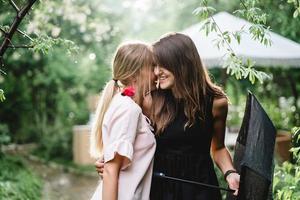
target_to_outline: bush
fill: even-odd
[[[71,160],[72,150],[71,144],[72,134],[72,127],[76,124],[86,124],[89,116],[86,99],[91,94],[96,94],[111,76],[110,62],[113,52],[119,43],[122,35],[117,25],[120,18],[118,14],[105,8],[94,10],[95,1],[87,1],[62,1],[40,2],[36,4],[25,22],[20,24],[18,28],[34,39],[38,35],[52,36],[58,40],[64,38],[73,41],[79,48],[79,54],[69,54],[68,49],[57,46],[45,55],[40,52],[32,51],[23,48],[7,50],[3,58],[7,75],[0,74],[0,84],[5,93],[6,101],[1,103],[0,116],[0,123],[7,124],[12,142],[21,144],[34,142],[38,144],[38,152],[47,159],[59,158]],[[0,12],[1,26],[9,25],[14,16],[13,7],[5,1],[1,0]],[[13,44],[22,44],[27,41],[19,36],[13,38]],[[49,42],[42,40],[35,49],[44,46],[48,48]],[[57,31],[54,35],[53,30]],[[68,9],[67,13],[63,12]],[[69,46],[70,42],[65,45]]]
[[[277,200],[299,200],[300,198],[300,146],[293,146],[291,150],[292,153],[293,151],[294,163],[286,162],[284,162],[282,166],[277,166],[275,167],[275,171],[273,183],[274,198]],[[297,144],[298,145],[300,140],[300,129],[299,127],[292,130],[293,134],[293,145]]]
[[[2,145],[4,144],[8,144],[10,141],[10,139],[8,127],[6,124],[1,124],[0,122],[0,158],[4,156],[2,150]]]
[[[0,148],[2,144],[8,144],[10,141],[9,130],[7,125],[5,124],[0,124]]]
[[[265,80],[262,85],[258,82],[252,85],[248,80],[237,80],[231,76],[224,78],[221,70],[217,68],[213,69],[210,69],[210,72],[216,80],[226,83],[225,90],[229,98],[231,103],[228,114],[228,126],[239,127],[243,118],[247,91],[249,90],[257,97],[277,129],[290,130],[294,126],[300,124],[299,98],[296,92],[300,86],[299,82],[300,74],[300,70],[293,68],[283,68],[259,67],[258,70],[264,71],[272,78]]]
[[[72,130],[70,125],[66,123],[61,122],[56,120],[55,121],[52,125],[53,126],[45,125],[45,129],[42,133],[38,147],[33,153],[38,156],[46,160],[56,159],[58,158],[66,160],[72,160]]]
[[[42,184],[40,179],[35,175],[30,172],[26,167],[20,158],[8,156],[3,156],[5,157],[0,158],[0,200],[36,200],[41,199],[41,194]]]

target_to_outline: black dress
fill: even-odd
[[[212,137],[213,124],[212,111],[212,106],[213,98],[208,97],[205,104],[205,121],[197,119],[193,126],[184,130],[184,125],[186,122],[186,118],[183,109],[183,102],[178,103],[176,117],[170,125],[160,135],[156,137],[157,145],[154,161],[154,172],[158,172],[163,173],[168,176],[190,180],[214,185],[218,186],[218,183],[214,168],[213,162],[210,155],[210,149]],[[198,186],[186,183],[182,183],[159,178],[153,176],[150,198],[152,200],[218,200],[222,198],[219,190]]]

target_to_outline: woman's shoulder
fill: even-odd
[[[214,118],[215,117],[220,116],[227,115],[228,107],[228,99],[225,95],[224,97],[214,97],[213,100],[213,104],[212,109]]]
[[[213,100],[213,106],[216,107],[228,107],[228,98],[225,96],[221,96],[223,97],[214,97]]]
[[[114,96],[109,109],[112,111],[110,112],[117,113],[129,112],[132,113],[142,113],[142,111],[141,107],[137,104],[135,102],[131,97],[121,95],[120,93],[119,93]]]

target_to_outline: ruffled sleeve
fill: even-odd
[[[105,123],[105,127],[107,134],[107,142],[104,143],[104,161],[105,163],[114,159],[117,152],[120,155],[125,157],[124,161],[122,165],[121,170],[127,168],[131,163],[133,155],[133,145],[136,136],[138,124],[139,119],[141,115],[141,108],[133,102],[126,102],[128,103],[123,103],[119,105],[109,113],[107,113],[111,115]],[[126,96],[122,98],[127,98]]]

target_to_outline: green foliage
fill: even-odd
[[[293,162],[297,164],[300,164],[300,127],[295,127],[292,129],[293,137],[292,142],[292,146],[293,146],[290,151],[292,152],[293,158]]]
[[[236,78],[231,76],[225,76],[224,69],[216,68],[208,69],[213,76],[217,83],[227,84],[224,88],[229,98],[231,103],[229,106],[228,119],[227,117],[229,127],[240,127],[244,113],[247,91],[250,90],[257,97],[264,108],[277,129],[290,130],[296,123],[296,125],[300,124],[300,119],[299,114],[300,114],[297,97],[297,93],[293,93],[294,89],[299,92],[300,84],[296,80],[300,80],[300,70],[296,68],[275,68],[267,67],[262,70],[269,74],[270,78],[266,79],[263,84],[256,82],[252,84],[248,81],[244,79],[236,80]]]
[[[300,42],[299,34],[300,34],[300,19],[293,19],[294,6],[292,4],[288,4],[287,1],[277,0],[252,0],[250,1],[245,1],[247,9],[241,5],[241,1],[229,1],[233,4],[225,9],[225,10],[233,12],[237,15],[241,16],[250,21],[255,22],[259,22],[263,24],[256,27],[250,28],[256,33],[251,35],[253,38],[255,34],[257,39],[267,46],[271,45],[270,40],[263,39],[259,40],[261,38],[260,33],[263,27],[267,29],[272,26],[272,31],[276,32],[286,37],[296,41]],[[231,40],[225,37],[215,41],[215,45],[221,47],[219,46],[226,45],[226,41],[230,44],[229,40],[233,41],[235,39],[239,43],[241,39],[240,34],[234,32],[227,35],[233,36]],[[229,3],[229,2],[218,1],[217,3],[210,2],[212,7],[219,8],[216,10],[224,10]],[[289,92],[289,94],[284,94],[285,97],[292,96],[290,90],[286,90],[285,88],[281,87],[280,90],[275,90],[276,92],[281,93],[281,90]],[[214,26],[208,23],[207,26],[208,30],[206,31],[211,32],[210,28]],[[288,82],[284,80],[280,74],[276,74],[275,76],[280,75],[281,82]],[[288,74],[293,77],[296,72],[292,72]],[[297,113],[294,117],[299,120]],[[247,30],[240,30],[237,32],[243,32]],[[267,39],[268,37],[268,32],[265,32]],[[296,90],[299,91],[299,83]],[[289,83],[286,87],[290,88]],[[238,62],[237,58],[233,60]],[[279,79],[274,77],[271,79]],[[233,80],[231,84],[235,84]],[[275,101],[278,101],[278,96]],[[219,36],[222,36],[219,32]],[[293,100],[297,102],[297,99]],[[227,57],[230,59],[230,56]],[[272,97],[273,99],[276,97]]]
[[[287,0],[287,2],[294,5],[295,9],[294,14],[293,12],[293,17],[296,18],[300,15],[300,4],[299,0]]]
[[[9,137],[9,133],[8,126],[5,124],[1,124],[0,122],[0,158],[4,156],[4,153],[2,151],[2,145],[8,144],[11,140],[10,135]]]
[[[227,74],[229,74],[232,76],[234,75],[237,80],[244,78],[244,79],[248,77],[250,82],[253,84],[255,83],[256,79],[257,78],[260,82],[261,83],[268,78],[270,78],[267,74],[261,71],[256,70],[252,67],[254,67],[254,62],[253,62],[249,59],[247,59],[246,64],[244,64],[242,59],[232,54],[231,54],[229,58],[228,58],[223,66],[226,70]]]
[[[34,52],[43,52],[41,53],[46,54],[50,51],[49,50],[53,49],[54,46],[61,46],[67,49],[67,55],[71,55],[77,53],[78,53],[79,47],[75,45],[76,44],[72,41],[64,39],[58,38],[55,39],[45,35],[42,36],[39,36],[39,37],[32,40],[31,44],[33,47]]]
[[[4,92],[1,88],[0,90],[0,100],[2,103],[5,99]]]
[[[281,98],[279,101],[274,99],[274,100],[267,99],[263,97],[263,93],[258,92],[254,88],[254,94],[256,94],[265,110],[277,129],[282,130],[286,130],[290,129],[290,128],[294,122],[295,111],[290,108],[294,107],[292,102],[291,99],[289,99]],[[227,123],[229,127],[240,127],[244,115],[245,103],[245,98],[246,90],[243,94],[238,94],[238,97],[233,96],[233,91],[229,91],[228,94],[234,101],[235,99],[233,98],[239,98],[238,103],[234,103],[233,105],[230,105],[230,110],[228,114],[228,123]],[[284,102],[284,106],[280,104]]]
[[[285,0],[260,0],[262,1],[258,1],[258,6],[263,10],[267,11],[268,13],[267,18],[268,24],[272,29],[272,31],[276,32],[295,41],[296,41],[300,42],[299,33],[300,35],[300,21],[298,17],[297,18],[293,18],[293,14],[295,10],[294,4],[290,3],[290,4]]]
[[[11,138],[10,139],[8,127],[6,124],[0,124],[0,149],[2,144],[6,144],[10,142]]]
[[[207,0],[203,0],[198,8],[197,8],[192,12],[193,14],[198,16],[200,20],[204,20],[208,18],[216,12],[216,9],[214,7],[208,6],[206,5],[208,4]]]
[[[251,35],[253,40],[257,40],[258,41],[266,46],[271,46],[272,42],[269,33],[270,27],[266,26],[267,20],[267,14],[260,8],[259,8],[257,4],[260,1],[247,0],[246,1],[242,1],[240,7],[244,8],[243,9],[239,9],[233,12],[235,14],[241,16],[245,18],[249,21],[253,23],[254,24],[250,26],[248,30]]]
[[[72,41],[59,38],[54,39],[48,36],[44,35],[39,36],[34,39],[31,38],[28,34],[23,31],[22,32],[19,28],[14,34],[20,33],[23,37],[28,39],[32,42],[28,45],[14,45],[14,41],[10,40],[10,46],[14,49],[18,47],[22,46],[22,48],[32,48],[36,52],[40,51],[44,54],[48,53],[49,49],[50,49],[55,45],[61,45],[61,46],[66,48],[69,54],[78,50],[78,47]],[[6,25],[0,25],[1,33],[1,38],[3,38],[3,42],[6,35],[10,30],[10,26]],[[4,92],[1,88],[0,91],[0,100],[2,103],[5,99]],[[2,56],[0,62],[2,68],[3,63]],[[7,74],[2,70],[0,69],[0,73]],[[15,17],[10,17],[15,19],[16,21],[17,17],[18,16],[13,16]],[[3,5],[3,7],[8,6],[13,7],[10,5]],[[18,15],[18,13],[15,14]]]
[[[7,73],[0,85],[5,91],[6,101],[1,104],[0,115],[0,121],[8,126],[12,141],[17,143],[34,142],[39,143],[38,154],[47,159],[59,158],[70,160],[72,156],[72,125],[87,123],[89,114],[87,103],[88,96],[99,92],[104,84],[111,76],[110,61],[116,47],[120,42],[120,31],[116,29],[114,23],[118,22],[118,16],[103,8],[98,7],[98,3],[93,1],[71,1],[67,0],[57,1],[40,1],[33,9],[19,28],[23,30],[23,35],[17,34],[14,38],[14,44],[22,44],[25,38],[30,41],[29,45],[33,46],[32,52],[27,49],[9,49],[4,56],[5,66]],[[2,24],[8,24],[12,18],[6,11],[12,8],[8,3],[0,8],[0,19]]]
[[[15,200],[25,200],[23,199],[37,200],[41,199],[42,182],[38,177],[30,172],[26,167],[20,158],[16,157],[7,156],[0,158],[0,200],[8,200],[6,199]]]
[[[293,105],[291,99],[280,98],[279,101],[279,102],[273,100],[267,101],[266,102],[264,105],[266,111],[274,123],[276,128],[280,130],[289,130],[292,125],[294,121],[293,120],[295,115],[291,108]]]
[[[292,151],[295,158],[295,163],[284,162],[282,166],[276,166],[275,171],[275,173],[273,183],[274,199],[279,200],[295,200],[299,199],[300,195],[300,146],[299,143],[298,144],[299,146],[295,146],[290,150]],[[292,131],[293,135],[293,139],[294,141],[299,142],[300,137],[300,129],[299,127],[295,127]]]
[[[40,120],[40,116],[36,115],[36,116],[35,120],[38,122],[36,128],[39,133],[39,139],[40,143],[39,144],[39,148],[33,153],[35,154],[42,158],[46,160],[50,160],[56,158],[62,158],[66,160],[71,160],[72,158],[71,145],[72,147],[72,130],[69,122],[59,121],[55,120],[50,127],[49,120],[45,119],[46,118],[45,114]]]
[[[277,200],[288,200],[286,199],[293,200],[297,200],[300,195],[299,190],[300,192],[300,182],[299,184],[300,178],[300,172],[299,167],[287,162],[286,162],[281,166],[276,166],[275,171],[275,176],[273,181],[274,199]]]
[[[270,29],[270,27],[265,28],[263,25],[254,25],[250,27],[249,30],[252,35],[252,39],[257,40],[261,43],[265,45],[266,46],[271,46],[272,42],[271,39],[270,39],[265,36],[270,34],[268,32]]]
[[[232,40],[236,40],[239,44],[241,40],[241,33],[245,32],[244,27],[237,31],[232,32],[226,31],[222,32],[218,25],[215,21],[212,15],[216,10],[212,7],[208,6],[208,2],[204,0],[200,2],[200,7],[196,8],[193,13],[199,16],[204,21],[202,26],[200,30],[204,30],[206,35],[212,32],[217,33],[217,37],[214,42],[216,46],[220,49],[222,47],[226,48],[226,53],[223,57],[227,58],[222,67],[227,68],[227,74],[234,75],[237,80],[242,79],[248,78],[253,85],[257,79],[262,83],[268,76],[265,72],[259,71],[254,68],[254,63],[248,59],[245,63],[242,57],[236,56],[233,50],[230,45]],[[241,14],[249,20],[255,24],[249,27],[249,31],[253,39],[258,41],[265,45],[271,45],[271,40],[267,37],[269,28],[264,26],[266,22],[266,13],[261,13],[261,9],[256,7],[255,1],[248,0],[240,4],[245,8],[234,11],[235,14]]]
[[[207,37],[209,33],[214,31],[217,32],[217,25],[214,21],[213,19],[207,19],[204,23],[202,27],[201,26],[200,31],[204,30]],[[226,40],[222,40],[222,36],[216,43],[216,46],[217,44],[218,48],[220,48],[220,44],[221,42],[223,46],[225,41]],[[205,13],[201,14],[199,12],[200,17],[201,15],[205,15],[207,14],[208,16],[208,13],[204,14]],[[195,13],[196,14],[198,12],[195,12]],[[196,11],[197,9],[198,9],[197,7]]]

